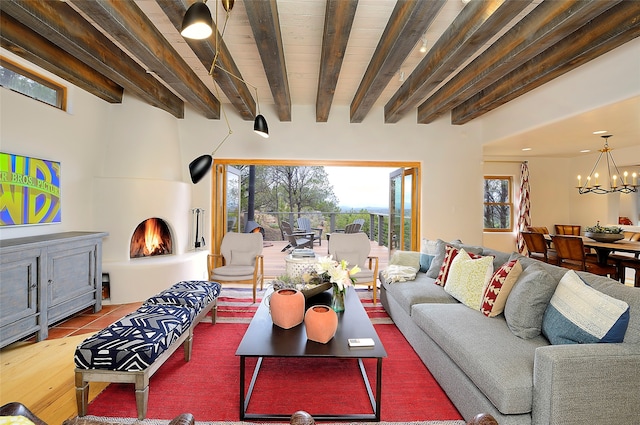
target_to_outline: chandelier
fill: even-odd
[[[254,131],[259,135],[265,138],[269,137],[268,125],[266,119],[260,112],[260,108],[257,87],[249,83],[239,76],[223,68],[218,60],[220,52],[220,41],[223,37],[231,10],[235,0],[220,0],[225,13],[225,18],[221,35],[216,28],[215,40],[215,55],[208,74],[213,78],[216,69],[221,71],[251,87],[255,91],[257,110],[254,122]],[[181,34],[186,38],[201,40],[209,37],[213,32],[213,19],[205,0],[193,3],[187,10],[183,18]],[[189,168],[191,179],[194,184],[200,181],[210,169],[213,161],[213,156],[226,140],[233,133],[222,101],[220,106],[229,132],[214,149],[212,153],[199,156],[189,164]],[[216,27],[218,23],[218,7],[216,3]],[[220,97],[217,86],[214,86],[218,97]]]
[[[603,194],[618,192],[623,193],[628,193],[637,192],[638,184],[638,175],[634,171],[631,175],[626,171],[621,175],[611,153],[612,149],[608,144],[608,139],[613,135],[601,135],[604,140],[604,147],[599,150],[600,154],[594,166],[583,184],[581,175],[577,175],[578,183],[577,188],[580,194],[590,193]],[[600,174],[596,170],[604,154],[606,161],[607,176],[602,176],[607,179],[604,185],[600,183],[601,178]]]

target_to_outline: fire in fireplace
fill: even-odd
[[[145,220],[137,226],[131,238],[130,251],[130,258],[134,258],[172,254],[172,237],[169,227],[165,221],[161,218],[153,217]]]

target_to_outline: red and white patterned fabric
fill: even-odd
[[[517,234],[517,246],[518,252],[524,255],[526,254],[526,245],[522,236],[522,232],[526,231],[527,227],[531,226],[530,207],[530,196],[529,173],[527,160],[521,164],[521,176],[519,198],[520,196],[519,205],[518,227]]]
[[[509,294],[515,283],[522,272],[522,264],[516,259],[504,264],[495,272],[484,291],[480,310],[485,316],[494,317],[502,313],[504,309]]]

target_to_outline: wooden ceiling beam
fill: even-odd
[[[439,117],[500,78],[569,35],[608,9],[620,2],[620,0],[604,1],[564,0],[566,1],[546,1],[540,4],[504,35],[418,107],[418,123],[428,124]]]
[[[280,121],[291,121],[291,100],[282,39],[276,0],[255,0],[244,2],[249,21],[270,87]]]
[[[396,123],[404,115],[414,108],[434,89],[469,58],[530,4],[532,0],[489,0],[485,1],[473,1],[468,3],[398,90],[386,104],[384,109],[385,123]]]
[[[365,73],[350,105],[350,123],[356,123],[362,122],[400,67],[429,27],[447,0],[435,0],[433,1],[398,1],[390,17]]]
[[[166,111],[178,118],[184,118],[184,102],[160,82],[149,74],[139,65],[64,1],[31,1],[1,0],[0,10],[48,40],[124,88],[150,104]]]
[[[240,72],[214,22],[213,27],[214,35],[205,40],[195,40],[184,37],[185,41],[206,69],[210,70],[216,54],[216,43],[219,43],[216,64],[228,72],[222,71],[216,68],[213,72],[212,77],[237,111],[244,120],[251,120],[255,119],[256,104],[251,92]],[[156,0],[178,32],[180,32],[182,25],[182,21],[187,9],[194,2],[187,0]]]
[[[157,75],[180,96],[206,117],[212,119],[220,119],[220,103],[203,82],[186,63],[137,5],[131,0],[107,0],[103,1],[87,0],[69,0],[76,7],[91,18],[111,36],[147,67],[149,71]]]
[[[327,0],[326,6],[318,85],[316,101],[316,122],[327,122],[346,49],[357,7],[358,0]]]
[[[640,1],[622,1],[556,44],[546,50],[453,109],[452,114],[452,124],[460,125],[468,122],[498,107],[607,52],[616,48],[640,35]]]
[[[113,81],[99,73],[49,41],[14,19],[7,14],[0,11],[0,26],[2,30],[0,34],[0,43],[2,47],[23,58],[98,97],[110,103],[122,103],[124,89]]]

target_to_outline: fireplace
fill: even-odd
[[[160,218],[154,217],[145,220],[138,225],[132,235],[130,246],[130,258],[136,258],[165,255],[169,255],[173,253],[173,244],[171,232],[166,221]]]

